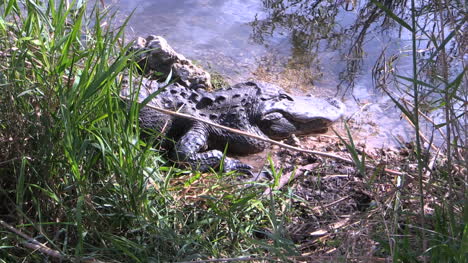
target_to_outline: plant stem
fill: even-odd
[[[447,55],[444,46],[440,52],[440,56],[442,69],[442,74],[443,80],[445,87],[444,92],[444,96],[445,104],[444,109],[446,126],[446,130],[447,138],[446,136],[447,154],[447,168],[449,184],[449,194],[452,195],[453,185],[453,179],[451,175],[452,165],[452,158],[451,154],[452,150],[451,139],[451,117],[450,119],[451,113],[452,101],[450,98],[450,89],[448,86],[449,81],[448,76],[448,72]],[[437,2],[437,6],[439,18],[441,35],[440,39],[445,40],[443,17],[443,7],[439,0]]]
[[[423,175],[423,157],[421,153],[420,133],[419,120],[419,91],[417,81],[418,77],[417,62],[417,36],[416,15],[415,0],[411,0],[411,4],[412,32],[412,48],[413,80],[413,89],[414,103],[415,107],[413,108],[414,112],[414,116],[413,116],[415,128],[416,144],[416,153],[418,164],[419,193],[420,199],[420,219],[421,229],[420,234],[422,251],[426,251],[427,247],[425,236],[425,233],[423,229],[425,224],[424,202]],[[424,256],[422,261],[426,262],[426,258]]]

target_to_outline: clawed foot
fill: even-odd
[[[253,167],[240,161],[236,159],[228,158],[226,157],[224,160],[224,171],[228,172],[233,171],[237,171],[243,174],[247,174],[248,175],[252,174],[251,169],[252,171]]]
[[[251,183],[260,182],[271,181],[272,177],[271,173],[265,170],[263,170],[257,173],[252,172],[253,167],[242,162],[238,160],[229,158],[225,158],[224,164],[225,162],[224,171],[228,172],[231,171],[236,171],[240,173],[242,175],[240,179],[246,183],[251,184]]]

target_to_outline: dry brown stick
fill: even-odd
[[[17,229],[0,219],[0,225],[17,235],[25,239],[27,241],[20,244],[25,247],[36,251],[36,250],[48,256],[58,259],[62,261],[66,260],[70,260],[73,262],[77,261],[74,258],[65,256],[60,252],[56,250],[50,248],[41,243],[35,239],[31,237]],[[104,263],[104,262],[91,258],[81,261],[87,263]]]
[[[435,126],[437,126],[434,121],[418,109],[418,113],[428,121],[434,125]],[[438,127],[437,129],[442,137],[443,137],[444,141],[446,141],[446,137],[444,131],[440,128],[442,127]],[[405,104],[410,106],[414,108],[414,105],[408,101],[404,98],[401,98],[402,100]]]
[[[20,243],[24,246],[31,249],[39,251],[46,255],[62,260],[68,259],[58,251],[50,248],[39,242],[35,239],[29,236],[10,225],[5,222],[2,220],[0,220],[0,225],[1,225],[8,230],[23,238],[27,240],[27,242]]]
[[[439,150],[434,144],[429,141],[421,131],[419,131],[419,135],[425,142],[429,144],[432,149],[437,152],[439,152]],[[405,120],[414,128],[414,125],[409,118],[405,115],[404,114],[402,115]]]
[[[15,161],[21,158],[17,157],[9,160],[3,161],[0,162],[0,166],[1,165],[11,162]]]
[[[354,164],[353,160],[341,157],[337,155],[322,152],[303,149],[286,144],[267,138],[257,135],[246,132],[236,129],[228,127],[218,124],[186,114],[165,109],[151,105],[147,105],[144,107],[148,107],[160,112],[170,115],[183,118],[201,122],[213,126],[217,128],[223,129],[228,131],[234,133],[253,138],[259,140],[267,142],[287,149],[300,152],[307,153],[329,158],[340,160],[347,163]],[[385,168],[384,171],[390,174],[397,175],[403,175],[403,173],[395,171]],[[365,164],[366,168],[373,169],[377,169],[376,167],[368,164]],[[129,100],[129,98],[123,96],[119,96],[125,100]]]
[[[257,262],[265,260],[271,262],[281,262],[281,261],[273,259],[274,258],[260,257],[241,257],[237,258],[227,258],[211,259],[205,260],[189,261],[175,262],[178,263],[191,263],[196,262],[200,263],[219,262],[232,262],[249,261],[253,261]]]
[[[426,174],[425,174],[428,179],[430,175],[435,164],[435,162],[437,159],[439,155],[440,151],[437,151],[431,159],[428,165],[427,169]]]
[[[317,206],[311,209],[312,210],[318,210],[332,206],[337,204],[341,202],[350,198],[352,196],[348,195],[332,202],[321,206]]]
[[[303,255],[299,256],[291,256],[287,258],[295,260],[291,262],[305,262],[314,263],[331,262],[335,262],[339,261],[336,255],[331,256],[327,256],[305,255],[306,256]],[[346,259],[352,262],[389,262],[386,258],[382,258],[371,256],[352,256],[346,255]]]

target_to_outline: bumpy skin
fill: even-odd
[[[199,66],[195,65],[183,55],[176,52],[167,42],[162,36],[151,35],[145,38],[138,38],[129,51],[136,51],[134,59],[144,71],[145,73],[156,72],[163,74],[162,79],[165,80],[171,71],[173,79],[183,86],[189,87],[194,84],[200,84],[206,86],[207,88],[211,88],[211,78],[210,74]]]
[[[246,82],[221,90],[210,92],[195,87],[190,89],[178,84],[174,84],[164,88],[149,104],[155,106],[192,115],[199,118],[254,134],[275,139],[288,138],[291,134],[302,135],[324,130],[333,122],[340,118],[344,112],[343,104],[333,99],[321,99],[310,97],[295,97],[286,93],[281,89],[273,85],[262,83]],[[267,143],[249,137],[231,133],[197,121],[193,121],[164,114],[145,106],[140,112],[140,126],[145,129],[155,130],[175,142],[171,156],[180,162],[185,162],[193,169],[204,171],[218,167],[223,159],[223,151],[227,147],[228,152],[241,155],[259,152],[267,148]],[[159,88],[159,84],[155,81],[143,79],[140,89],[137,85],[130,85],[122,91],[122,95],[131,97],[132,90],[139,90],[138,100],[142,101]],[[249,171],[251,167],[235,159],[225,157],[223,165],[224,171],[232,170]]]

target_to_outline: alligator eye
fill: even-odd
[[[289,96],[286,94],[280,94],[280,99],[286,99],[290,101],[293,101],[293,99]]]

